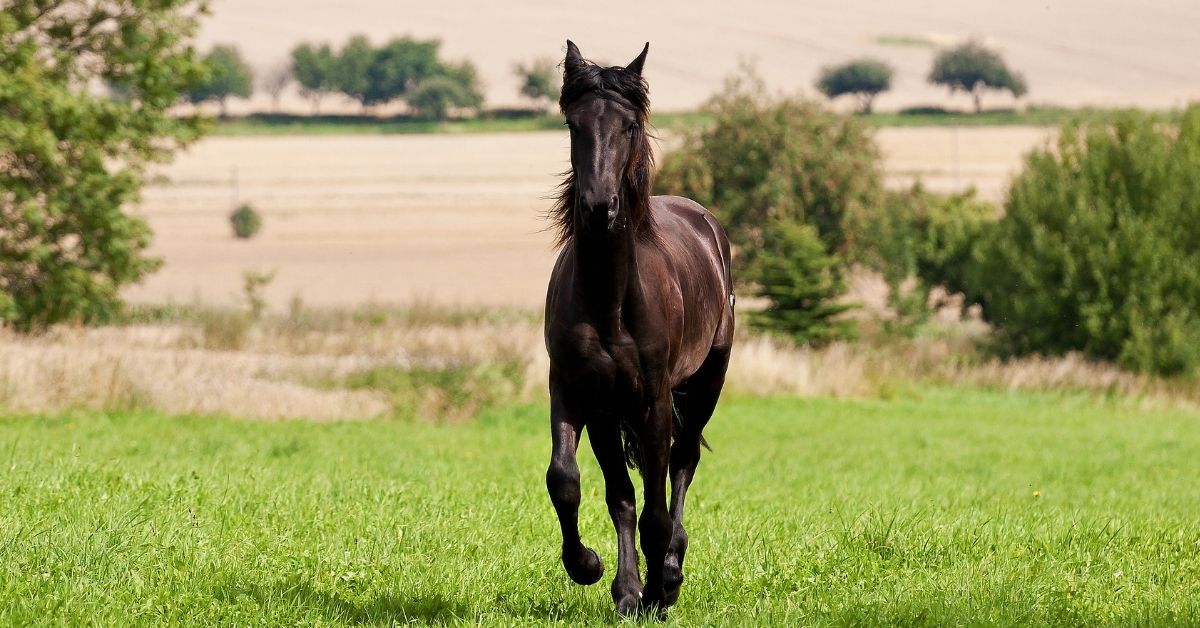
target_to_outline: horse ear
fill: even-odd
[[[567,40],[567,50],[564,62],[564,73],[568,75],[582,68],[585,63],[579,49],[571,40]]]
[[[649,45],[648,41],[639,55],[632,62],[627,65],[625,69],[640,77],[642,73],[643,67],[648,51]]]

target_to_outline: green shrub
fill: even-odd
[[[755,279],[754,294],[767,300],[768,304],[764,310],[750,312],[749,319],[753,326],[788,338],[799,344],[819,345],[852,335],[851,322],[836,317],[854,306],[834,301],[845,291],[839,260],[826,252],[825,247],[813,226],[786,221],[775,221],[765,232],[762,250],[748,270]]]
[[[1200,150],[1200,105],[1187,109],[1178,127],[1159,124],[1149,114],[1125,112],[1108,123],[1069,123],[1061,129],[1056,150],[1038,150],[1027,156],[1025,168],[1011,186],[1005,216],[981,238],[973,253],[968,279],[975,300],[982,304],[985,316],[998,327],[1007,346],[1016,352],[1058,353],[1077,350],[1096,358],[1115,360],[1129,368],[1163,374],[1193,373],[1200,364]]]
[[[705,109],[714,122],[687,135],[682,148],[667,155],[656,182],[658,192],[689,197],[712,209],[722,221],[743,262],[750,262],[763,241],[763,226],[777,220],[814,225],[829,252],[842,252],[852,244],[853,232],[877,202],[882,188],[880,155],[862,120],[829,111],[817,102],[787,98],[771,99],[760,79],[749,71],[727,81],[724,91],[714,96]]]
[[[882,274],[889,290],[888,301],[897,318],[889,324],[892,332],[911,333],[931,315],[930,290],[940,285],[950,293],[961,293],[967,290],[964,274],[972,250],[986,226],[996,220],[998,208],[975,198],[973,190],[960,194],[943,195],[930,193],[918,184],[907,190],[887,192],[877,214],[864,224],[855,260]]]
[[[234,234],[237,238],[244,239],[248,239],[253,237],[261,230],[262,224],[261,216],[248,204],[243,204],[230,214],[230,219]]]
[[[729,79],[723,91],[715,96],[705,108],[713,123],[688,134],[681,149],[667,155],[656,182],[657,192],[689,197],[712,209],[724,226],[733,244],[737,279],[770,302],[767,312],[755,317],[757,325],[773,329],[800,342],[826,342],[849,330],[848,324],[833,323],[833,318],[848,307],[834,302],[843,289],[840,266],[881,193],[880,155],[861,120],[835,113],[812,101],[769,97],[761,80],[750,71]]]

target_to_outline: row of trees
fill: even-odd
[[[927,79],[930,83],[947,87],[952,93],[960,91],[972,95],[976,113],[982,112],[982,95],[989,90],[1008,91],[1018,98],[1027,93],[1027,85],[1022,75],[1010,69],[997,51],[992,50],[975,41],[968,42],[943,51],[936,56]],[[816,84],[819,91],[831,99],[850,94],[858,98],[861,112],[871,113],[875,97],[890,89],[893,76],[893,69],[882,61],[866,58],[824,68],[821,72]]]
[[[440,42],[436,40],[420,40],[408,37],[396,38],[379,47],[373,46],[366,36],[352,36],[337,52],[328,45],[301,44],[292,50],[289,63],[271,71],[260,81],[277,105],[282,92],[294,81],[302,94],[311,101],[316,113],[324,97],[339,92],[357,101],[365,108],[401,100],[418,116],[442,119],[453,109],[476,109],[482,105],[483,98],[476,68],[469,62],[448,62],[439,57]],[[203,58],[204,76],[192,84],[185,94],[189,102],[217,101],[225,114],[227,100],[232,97],[249,97],[253,91],[254,72],[235,47],[218,45]]]
[[[1129,111],[1110,120],[1068,124],[1060,131],[1057,147],[1031,152],[1002,210],[967,194],[935,195],[918,186],[901,192],[883,189],[881,157],[863,120],[834,113],[811,101],[770,98],[761,82],[749,74],[732,81],[709,104],[713,125],[690,133],[680,149],[667,155],[656,183],[659,192],[689,196],[716,210],[734,244],[742,288],[766,300],[768,308],[750,314],[751,323],[802,343],[821,343],[848,336],[853,330],[845,316],[843,274],[852,264],[874,269],[886,278],[899,331],[912,331],[932,313],[934,286],[964,295],[964,307],[977,307],[994,328],[997,345],[1015,353],[1061,354],[1073,350],[1136,370],[1170,375],[1200,372],[1200,238],[1184,226],[1200,222],[1200,104],[1186,111],[1180,126],[1164,126],[1151,115]]]
[[[475,68],[469,61],[447,62],[439,58],[440,41],[404,37],[395,39],[375,48],[365,36],[353,36],[337,51],[327,44],[300,44],[292,50],[288,63],[272,69],[260,78],[260,85],[271,97],[276,110],[283,91],[294,82],[302,95],[310,100],[314,113],[319,112],[322,100],[332,94],[342,94],[359,102],[365,108],[403,100],[416,115],[436,119],[444,119],[452,109],[478,109],[483,103],[482,88]],[[202,59],[203,75],[190,86],[184,95],[189,102],[199,103],[211,101],[219,103],[222,115],[226,113],[228,100],[233,97],[248,98],[254,91],[255,73],[235,46],[216,45]],[[528,64],[519,64],[513,69],[520,82],[519,93],[543,109],[557,100],[560,79],[554,61],[540,59]]]

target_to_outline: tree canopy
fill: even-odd
[[[1027,93],[1027,86],[1023,77],[1019,74],[1009,69],[998,52],[992,50],[975,41],[969,41],[961,45],[943,51],[936,56],[931,72],[928,78],[929,82],[947,87],[952,91],[963,91],[972,95],[977,113],[982,111],[982,95],[985,90],[1007,90],[1018,98]]]
[[[519,63],[514,66],[514,73],[520,81],[519,91],[520,95],[533,101],[539,106],[544,108],[557,102],[561,86],[561,76],[557,69],[555,62],[549,58],[538,58],[527,64]]]
[[[873,59],[861,59],[838,66],[827,67],[822,70],[817,82],[818,89],[826,96],[832,99],[845,94],[853,94],[859,98],[861,112],[870,114],[875,96],[891,88],[892,69],[884,63]]]
[[[227,112],[227,101],[230,96],[247,98],[253,93],[254,73],[250,66],[245,62],[236,46],[228,45],[216,45],[202,60],[205,76],[189,88],[185,95],[190,102],[197,103],[213,100],[220,104],[222,116]]]
[[[195,0],[10,0],[0,16],[0,142],[0,319],[22,330],[38,329],[63,320],[96,321],[111,316],[120,308],[119,289],[157,268],[158,261],[145,255],[151,234],[145,222],[124,212],[124,208],[137,200],[148,163],[169,159],[173,151],[195,139],[203,127],[200,118],[167,114],[185,89],[203,77],[203,69],[189,43],[203,6]],[[87,88],[98,81],[112,85],[123,97],[116,100]]]

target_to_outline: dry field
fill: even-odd
[[[165,259],[166,267],[126,293],[132,301],[229,303],[239,293],[244,270],[278,271],[265,295],[278,310],[296,296],[313,305],[352,307],[366,302],[403,303],[419,300],[453,304],[535,308],[540,304],[554,255],[541,216],[550,204],[546,199],[566,166],[567,138],[562,132],[465,135],[218,137],[202,141],[164,170],[166,181],[148,189],[140,209],[155,231],[154,252]],[[876,134],[885,155],[889,184],[906,186],[918,177],[934,190],[951,191],[974,185],[985,198],[999,200],[1008,177],[1020,166],[1021,154],[1047,140],[1046,129],[1027,127],[990,128],[887,128]],[[226,218],[235,198],[253,204],[264,216],[264,231],[252,241],[234,241]]]
[[[488,404],[545,401],[548,364],[536,315],[424,305],[416,309],[300,310],[251,323],[223,311],[203,311],[168,322],[118,327],[84,328],[57,327],[46,335],[29,339],[0,331],[0,405],[8,412],[52,412],[75,408],[110,410],[150,409],[171,414],[211,414],[260,419],[362,419],[399,414],[440,421],[464,420]],[[741,330],[725,389],[732,394],[817,396],[841,398],[893,396],[930,385],[954,385],[1010,390],[1072,390],[1117,395],[1151,407],[1195,406],[1200,398],[1185,386],[1133,375],[1079,358],[999,360],[982,358],[973,348],[979,324],[954,322],[942,325],[920,339],[901,343],[840,343],[821,349],[798,348]],[[400,374],[425,373],[424,380]]]
[[[298,2],[294,0],[216,0],[200,34],[201,44],[236,43],[259,70],[280,64],[298,41],[327,41],[339,46],[350,34],[365,33],[377,42],[403,34],[441,39],[446,57],[469,59],[478,66],[489,104],[500,105],[517,102],[517,81],[512,72],[512,63],[542,56],[561,58],[568,36],[595,60],[618,65],[630,61],[644,41],[652,42],[646,69],[655,106],[660,111],[695,109],[743,59],[755,62],[770,85],[786,91],[809,90],[820,67],[866,54],[885,59],[897,69],[893,89],[878,100],[881,111],[925,103],[969,108],[968,96],[951,97],[925,81],[934,52],[932,47],[881,45],[880,36],[918,39],[941,45],[976,36],[1003,50],[1006,60],[1025,74],[1030,86],[1029,102],[1040,103],[1175,107],[1200,96],[1200,56],[1196,55],[1195,25],[1200,23],[1200,4],[1191,0],[1013,0],[1001,2],[843,0],[718,2],[713,0],[609,1],[601,7],[539,0],[455,0],[433,3],[408,0],[345,0],[341,2]],[[323,108],[357,111],[357,105],[330,97]],[[309,106],[292,92],[285,103],[290,110],[307,111]],[[270,106],[265,96],[250,104],[235,103],[235,110]],[[996,95],[987,99],[991,106],[1012,106],[1012,98]]]

